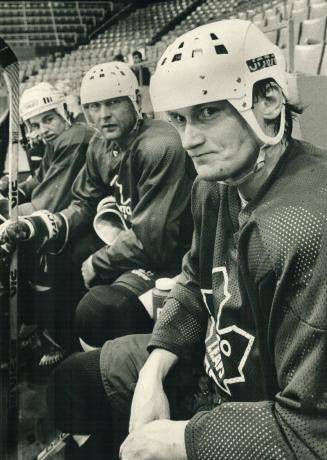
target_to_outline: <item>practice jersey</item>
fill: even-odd
[[[90,145],[85,166],[74,183],[72,204],[61,213],[67,221],[70,235],[74,237],[93,220],[99,201],[108,196],[114,197],[116,205],[127,226],[127,230],[122,232],[111,246],[105,246],[93,255],[92,260],[97,276],[104,280],[109,280],[115,274],[140,267],[154,271],[163,271],[170,267],[180,267],[182,257],[190,246],[192,231],[192,222],[189,203],[194,175],[188,173],[187,165],[190,160],[183,149],[177,132],[166,122],[155,120],[142,120],[134,132],[126,150],[121,150],[116,143],[107,141],[99,134],[94,137]]]
[[[155,327],[149,349],[156,347],[164,348],[186,359],[193,359],[194,351],[205,343],[204,367],[222,403],[211,411],[198,413],[189,422],[186,429],[186,446],[189,459],[205,460],[226,459],[327,459],[327,178],[327,152],[300,141],[292,140],[269,178],[255,198],[242,208],[237,188],[197,179],[193,191],[193,211],[195,227],[192,248],[183,260],[183,274],[170,296]]]
[[[85,163],[86,152],[88,147],[89,142],[94,132],[82,124],[76,124],[71,127],[62,133],[51,143],[46,144],[45,152],[40,165],[34,176],[19,185],[19,187],[24,196],[26,202],[30,202],[20,206],[20,214],[29,214],[37,210],[46,209],[52,212],[57,212],[67,207],[71,200],[72,196],[71,191],[74,180]]]

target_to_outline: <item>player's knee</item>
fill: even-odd
[[[139,372],[148,358],[147,346],[151,336],[148,334],[138,334],[134,335],[128,335],[106,342],[102,349],[102,377],[111,394],[110,402],[113,409],[118,410],[120,413],[129,412],[133,393],[138,378]]]
[[[153,323],[151,319],[144,307],[135,294],[127,289],[120,286],[111,285],[113,286],[97,286],[91,289],[81,300],[76,310],[75,321],[76,335],[89,345],[97,347],[102,346],[105,341],[124,335],[135,333],[140,333],[151,332]]]
[[[86,343],[89,343],[92,331],[94,329],[95,323],[97,319],[98,313],[98,305],[95,304],[95,300],[89,291],[80,301],[77,307],[75,314],[75,327],[77,336],[82,338]]]

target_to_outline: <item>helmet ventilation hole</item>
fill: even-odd
[[[178,61],[182,60],[181,59],[182,54],[180,53],[176,54],[173,56],[172,62]]]
[[[216,54],[228,54],[228,52],[225,46],[223,45],[216,45],[215,48]]]

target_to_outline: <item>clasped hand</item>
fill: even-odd
[[[120,451],[120,460],[187,460],[184,438],[184,434],[187,421],[156,420],[140,427],[130,433],[121,446]]]
[[[148,374],[141,371],[139,379],[135,389],[132,405],[129,429],[130,433],[121,446],[120,451],[120,456],[121,460],[186,460],[186,455],[184,436],[184,432],[187,421],[173,421],[169,420],[170,416],[169,402],[163,388],[161,381]]]

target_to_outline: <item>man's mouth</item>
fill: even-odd
[[[116,129],[117,125],[115,124],[104,124],[103,126],[102,124],[102,129],[107,129],[112,130]]]
[[[55,134],[51,134],[51,135],[44,136],[45,141],[48,142],[52,141],[53,140],[57,137]]]
[[[213,152],[203,152],[201,153],[191,153],[189,154],[192,159],[194,159],[202,157],[208,155],[215,153]]]

